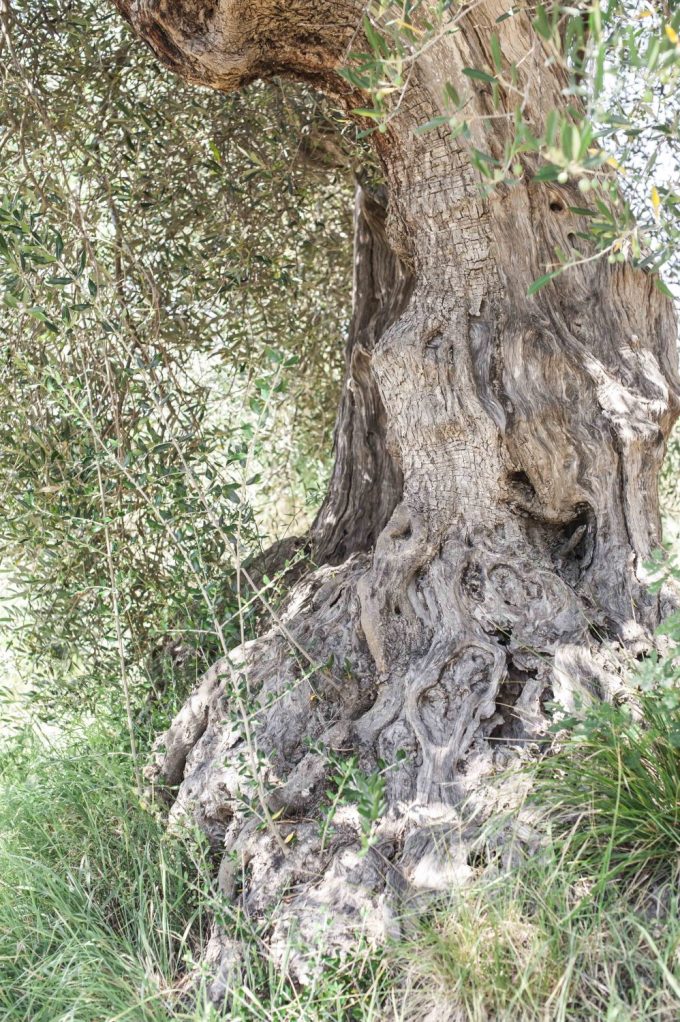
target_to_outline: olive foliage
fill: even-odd
[[[145,691],[168,651],[191,672],[240,632],[244,616],[237,613],[232,568],[273,536],[302,528],[327,474],[350,294],[352,185],[342,132],[316,95],[302,89],[254,86],[243,96],[227,97],[189,87],[165,72],[105,4],[24,0],[1,9],[0,150],[0,558],[11,600],[6,605],[15,657],[29,665],[40,711],[49,712],[55,700],[95,705],[99,686],[122,671]]]

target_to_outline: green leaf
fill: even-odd
[[[583,207],[573,206],[568,206],[569,211],[577,215],[589,217],[593,217],[598,216],[594,210]]]
[[[555,277],[562,271],[556,270],[540,277],[533,281],[529,286],[527,290],[527,296],[530,296],[536,293],[548,284]]]
[[[536,11],[536,16],[532,24],[537,33],[545,39],[549,41],[552,37],[554,30],[548,18],[544,4],[539,4]]]
[[[655,274],[654,279],[654,284],[658,291],[659,291],[664,295],[669,298],[675,300],[675,296],[672,292],[659,276]]]
[[[444,87],[444,92],[447,99],[456,107],[460,107],[461,101],[459,94],[451,83],[447,82]]]
[[[490,45],[494,66],[497,72],[502,71],[503,59],[499,36],[494,31],[490,38]]]
[[[496,167],[499,166],[499,161],[490,154],[476,148],[472,150],[472,156],[475,162],[482,162],[490,166]]]
[[[593,79],[593,87],[594,97],[598,97],[602,93],[604,86],[604,77],[606,50],[605,46],[601,45],[598,50],[595,65],[595,71]]]
[[[551,109],[548,114],[546,121],[545,134],[545,140],[549,146],[553,143],[557,133],[559,118],[558,110]]]
[[[476,80],[483,81],[490,84],[495,84],[497,80],[493,75],[475,68],[471,68],[463,68],[463,73],[469,78]]]
[[[416,134],[420,135],[428,131],[444,125],[449,124],[450,118],[446,116],[438,116],[420,125],[416,129]]]
[[[381,57],[387,57],[389,54],[389,50],[385,41],[381,35],[376,30],[372,24],[369,16],[364,16],[364,32],[369,43],[374,52]]]
[[[540,181],[549,181],[556,180],[561,172],[561,168],[553,164],[547,163],[540,168],[535,175],[535,180]]]
[[[377,109],[357,108],[351,111],[358,116],[369,118],[377,121],[382,120],[384,115],[383,112]]]

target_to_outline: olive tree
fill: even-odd
[[[356,221],[355,312],[345,394],[336,433],[337,464],[322,520],[324,538],[341,522],[341,535],[320,544],[317,568],[299,582],[265,636],[230,651],[208,673],[160,742],[153,776],[176,791],[173,815],[194,818],[221,854],[220,891],[259,918],[279,905],[270,933],[271,948],[284,959],[295,931],[308,938],[325,922],[327,940],[339,947],[361,928],[377,936],[390,932],[410,897],[466,875],[470,835],[460,808],[497,768],[510,766],[521,747],[545,734],[549,700],[569,704],[581,691],[610,699],[620,686],[620,662],[644,651],[673,598],[650,591],[645,565],[661,541],[657,478],[680,402],[674,311],[631,228],[610,238],[605,229],[616,178],[587,121],[583,76],[601,74],[599,3],[578,11],[484,0],[468,3],[367,4],[362,0],[116,0],[116,5],[164,64],[187,81],[221,91],[238,90],[256,78],[290,77],[314,84],[365,128],[380,162],[389,199],[385,218],[376,199],[360,196]],[[220,997],[234,949],[217,926],[208,956],[222,964],[213,992]],[[321,825],[330,783],[340,776],[354,797],[336,811],[332,826]],[[659,36],[664,54],[678,44],[671,24]],[[304,957],[292,956],[293,969],[304,976]],[[606,242],[592,240],[593,215]],[[594,209],[583,203],[592,177]]]

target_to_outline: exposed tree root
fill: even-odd
[[[392,669],[378,673],[363,627],[375,609],[374,568],[368,555],[355,555],[341,566],[321,568],[303,579],[291,593],[279,622],[268,634],[237,649],[210,670],[158,744],[156,761],[147,774],[154,784],[176,789],[171,823],[196,822],[220,857],[219,890],[228,904],[259,924],[268,919],[268,951],[297,981],[309,980],[310,959],[303,949],[322,940],[329,953],[349,952],[361,935],[376,943],[400,932],[425,899],[471,878],[482,823],[520,803],[528,782],[516,768],[545,744],[548,721],[543,704],[556,695],[567,704],[578,691],[610,700],[622,686],[617,659],[594,639],[578,598],[554,570],[537,569],[514,548],[512,563],[499,560],[497,531],[490,537],[450,538],[422,572],[398,616],[408,634],[408,613],[420,619],[434,599],[442,604],[437,618],[447,626],[426,641],[420,658],[398,656],[398,643],[384,655]],[[214,973],[212,996],[220,1001],[238,964],[238,944],[216,926],[205,956]],[[364,806],[355,791],[364,781],[375,795],[373,806]]]

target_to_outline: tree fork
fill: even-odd
[[[486,83],[465,79],[463,68],[493,66],[490,39],[497,32],[505,58],[516,65],[525,118],[540,131],[549,110],[564,108],[565,75],[523,12],[503,21],[500,0],[486,0],[455,12],[458,29],[422,53],[384,132],[373,136],[389,191],[387,235],[392,250],[413,274],[407,303],[378,339],[371,359],[403,475],[403,494],[369,554],[359,553],[306,577],[291,595],[280,627],[216,664],[163,738],[156,772],[168,785],[180,785],[173,814],[192,814],[224,856],[219,879],[225,895],[259,918],[289,894],[270,930],[270,947],[284,960],[296,926],[306,940],[318,931],[323,908],[333,913],[324,939],[342,949],[361,925],[377,937],[394,928],[400,907],[415,892],[445,887],[467,876],[468,835],[457,808],[518,745],[544,733],[546,696],[567,700],[579,685],[607,699],[620,683],[620,668],[605,638],[638,652],[665,610],[645,585],[644,563],[660,540],[657,482],[666,440],[679,409],[679,388],[673,307],[642,271],[594,258],[576,265],[530,297],[528,288],[587,225],[577,212],[578,189],[535,180],[529,159],[521,182],[483,196],[470,147],[502,155],[513,117],[492,116]],[[275,73],[311,80],[351,110],[366,104],[337,73],[361,31],[364,4],[354,0],[115,0],[118,6],[166,64],[189,80],[226,90]],[[374,845],[366,856],[359,855],[361,823],[354,806],[337,813],[331,835],[320,833],[319,816],[334,763],[351,755],[369,773],[385,762],[385,811],[373,827]],[[474,137],[453,139],[446,128],[419,132],[422,125],[446,114],[444,83],[472,90],[466,112]],[[266,783],[241,768],[246,741],[236,708],[241,688],[253,699],[252,730]],[[215,998],[223,995],[230,943],[217,933],[214,945],[223,970],[215,982]],[[247,804],[258,796],[278,822],[263,830]],[[304,979],[305,956],[293,954],[288,965]]]

